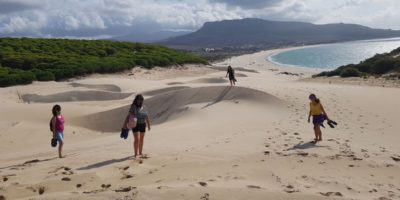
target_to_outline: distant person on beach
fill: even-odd
[[[229,75],[229,78],[231,86],[234,86],[236,81],[235,77],[235,73],[233,68],[230,66],[228,66],[226,77]]]
[[[311,115],[313,118],[312,120],[314,128],[315,136],[313,143],[317,143],[318,141],[322,141],[322,133],[320,127],[323,126],[323,122],[326,120],[330,121],[328,116],[324,109],[324,108],[320,101],[316,96],[315,94],[311,94],[310,96],[309,94],[310,105],[310,109],[308,119],[308,123],[310,123],[310,119]]]
[[[64,117],[61,113],[61,106],[59,105],[54,105],[52,109],[52,112],[53,116],[51,120],[51,129],[53,133],[52,145],[54,148],[57,144],[57,142],[59,143],[58,146],[58,150],[59,158],[63,158],[62,153],[64,142],[64,125],[65,121]]]
[[[133,115],[136,117],[137,121],[136,125],[132,130],[134,137],[134,154],[136,159],[139,155],[139,158],[145,158],[146,156],[142,153],[144,142],[144,138],[146,130],[146,125],[149,132],[151,128],[151,126],[148,114],[144,109],[143,107],[144,99],[142,95],[138,93],[135,98],[130,108],[129,114],[127,118],[128,120],[129,116],[129,115]]]

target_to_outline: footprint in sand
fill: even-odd
[[[253,185],[247,185],[247,188],[254,189],[262,189],[262,187]]]
[[[131,186],[127,187],[122,187],[113,191],[117,192],[130,192],[132,189],[136,189],[136,187],[132,187]]]
[[[60,180],[62,181],[71,181],[71,178],[67,177],[65,177]]]
[[[30,190],[35,193],[38,192],[39,195],[41,195],[45,192],[46,188],[44,186],[34,187],[31,186],[26,188],[26,189]]]
[[[284,191],[288,193],[292,193],[299,192],[299,190],[297,190],[293,187],[295,186],[289,185],[287,185],[284,190]]]
[[[339,192],[325,192],[327,193],[320,192],[321,195],[328,197],[332,196],[336,196],[343,197],[343,195]]]
[[[202,200],[209,200],[210,195],[207,193],[203,194],[200,198]]]
[[[133,178],[134,176],[129,174],[125,174],[121,179],[121,180]]]
[[[153,169],[155,170],[151,170],[147,173],[152,174],[153,174],[153,173],[158,171],[158,169]]]
[[[39,195],[42,195],[45,191],[46,188],[43,186],[42,186],[38,188],[38,191]]]
[[[106,189],[110,188],[111,186],[111,184],[103,184],[102,183],[101,188]]]
[[[199,182],[197,183],[203,187],[207,187],[208,184],[205,182]]]
[[[160,183],[164,180],[162,179],[155,181],[155,183]]]
[[[397,162],[400,162],[400,157],[398,156],[391,156],[392,159]]]

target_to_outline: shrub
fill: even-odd
[[[383,74],[388,72],[394,69],[395,64],[395,60],[394,59],[386,58],[387,59],[382,59],[376,62],[375,65],[373,65],[371,69],[373,73],[379,74]]]
[[[359,77],[361,76],[361,72],[354,68],[349,67],[349,68],[343,70],[340,74],[341,77]]]
[[[140,65],[147,68],[151,68],[155,66],[166,66],[175,64],[192,63],[206,63],[207,61],[202,58],[190,54],[179,52],[160,46],[126,42],[120,42],[100,40],[79,40],[57,39],[41,39],[19,38],[0,38],[0,60],[1,66],[0,75],[3,85],[25,84],[25,83],[36,79],[40,81],[59,80],[85,74],[96,73],[112,73],[132,68],[136,65]],[[22,71],[14,71],[19,68]],[[21,73],[25,71],[29,73]]]
[[[52,72],[48,71],[45,71],[37,69],[34,69],[30,71],[35,75],[36,79],[36,80],[41,81],[53,81],[55,80],[55,76]]]

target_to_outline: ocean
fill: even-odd
[[[400,47],[400,38],[389,38],[391,39],[368,40],[348,42],[329,44],[320,45],[286,51],[271,56],[267,59],[278,64],[293,66],[298,67],[315,68],[331,70],[343,65],[352,64],[357,64],[362,61],[375,55],[375,54],[386,53]]]

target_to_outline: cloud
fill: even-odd
[[[33,0],[29,1],[19,0],[0,0],[0,13],[3,14],[7,14],[15,12],[19,12],[29,10],[39,9],[41,4],[40,1]]]
[[[0,0],[0,36],[75,37],[90,37],[97,38],[103,36],[116,36],[133,33],[152,33],[164,30],[195,30],[201,27],[205,22],[254,17],[272,20],[291,21],[302,21],[321,24],[326,23],[355,23],[378,28],[385,28],[400,29],[400,14],[397,10],[400,6],[400,1],[396,0],[342,0],[332,1],[310,0],[250,0],[246,1],[236,0],[107,0],[64,0],[60,1],[52,0]]]
[[[236,6],[240,7],[244,9],[260,9],[268,7],[275,6],[281,3],[283,1],[281,0],[245,0],[247,1],[239,0],[209,0],[209,2],[214,3],[222,3],[231,6]]]
[[[9,35],[16,34],[18,35],[23,32],[29,34],[27,35],[36,36],[40,36],[41,34],[39,30],[47,25],[47,16],[42,14],[38,12],[35,12],[27,16],[28,15],[14,16],[7,19],[2,23],[0,23],[0,33],[7,34]]]

